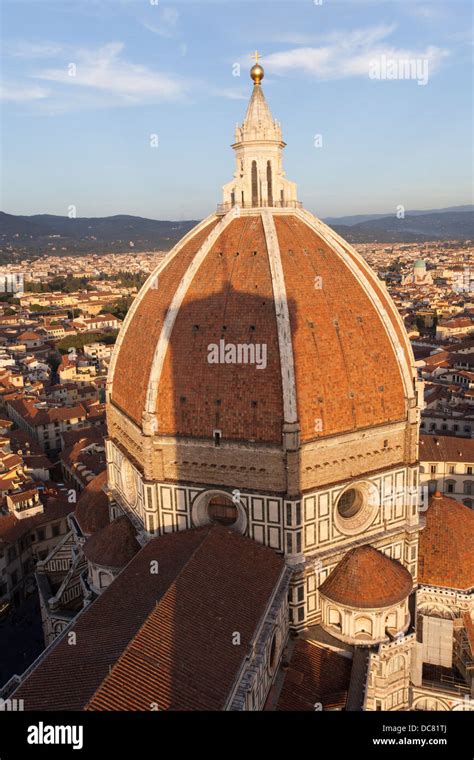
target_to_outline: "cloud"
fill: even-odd
[[[439,6],[441,5],[430,5],[432,6],[424,5],[410,5],[408,9],[409,14],[413,16],[427,20],[439,21],[446,17],[446,13],[444,9]]]
[[[177,25],[179,17],[179,13],[177,9],[173,7],[166,7],[160,10],[158,21],[157,23],[151,23],[147,21],[142,22],[144,27],[154,33],[166,38],[173,38],[177,36]]]
[[[29,59],[44,58],[54,58],[63,51],[63,46],[57,43],[49,42],[36,43],[23,40],[17,40],[13,41],[5,42],[3,47],[4,55],[9,57]]]
[[[265,56],[264,66],[272,73],[282,74],[291,71],[297,70],[319,79],[338,79],[357,76],[368,76],[372,60],[384,56],[388,59],[428,59],[431,75],[439,66],[441,61],[449,54],[447,50],[430,45],[424,50],[406,49],[398,48],[387,43],[386,39],[395,29],[395,25],[381,25],[348,32],[335,32],[326,36],[325,43],[318,46],[299,47]]]
[[[247,101],[249,97],[248,91],[241,90],[229,88],[219,88],[212,90],[211,94],[217,97],[223,98],[231,100],[243,100]]]
[[[12,102],[25,102],[45,99],[50,95],[49,91],[38,86],[16,85],[11,83],[0,85],[0,100]]]
[[[186,84],[171,75],[158,72],[140,64],[131,63],[123,58],[124,45],[120,41],[106,45],[96,50],[88,49],[80,49],[63,66],[39,70],[34,76],[39,79],[58,84],[110,95],[120,102],[134,104],[173,99],[182,96],[186,89]]]

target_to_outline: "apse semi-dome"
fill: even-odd
[[[295,183],[286,180],[282,167],[283,143],[279,123],[273,120],[257,76],[243,124],[237,127],[235,140],[236,168],[233,180],[224,187],[223,203],[174,247],[144,285],[128,314],[118,338],[109,373],[109,402],[146,433],[211,440],[217,432],[223,442],[244,440],[280,445],[285,431],[298,432],[300,443],[406,419],[409,407],[415,405],[412,352],[401,319],[383,284],[348,243],[305,209],[297,199]]]
[[[474,587],[474,554],[472,537],[474,529],[474,511],[456,500],[442,495],[439,491],[431,497],[426,516],[426,526],[420,535],[419,548],[419,582],[427,586],[436,586],[469,591]]]
[[[413,588],[413,579],[409,572],[401,563],[390,558],[370,545],[364,545],[352,549],[348,552],[320,587],[319,592],[329,599],[341,605],[356,608],[368,608],[372,609],[389,607],[406,600]]]
[[[109,506],[107,496],[104,490],[107,482],[107,473],[105,469],[104,471],[93,478],[87,485],[81,494],[77,502],[74,515],[84,535],[90,535],[108,525],[110,520],[109,513]]]

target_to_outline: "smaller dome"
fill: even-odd
[[[91,536],[85,543],[83,549],[84,554],[89,561],[96,565],[109,568],[119,569],[125,566],[135,555],[139,551],[140,546],[136,538],[136,533],[126,514],[114,520]]]
[[[421,268],[425,269],[426,268],[426,264],[424,260],[420,259],[417,259],[414,264],[414,268]]]
[[[108,500],[103,488],[107,482],[107,472],[105,470],[90,481],[81,494],[77,502],[74,514],[81,529],[84,534],[89,535],[106,526],[109,522],[109,509]]]
[[[431,498],[426,515],[426,527],[420,532],[419,545],[418,581],[423,584],[462,590],[471,589],[474,585],[474,511],[454,499],[443,496],[437,491]]]
[[[320,593],[329,599],[344,606],[369,609],[384,608],[400,603],[412,592],[413,582],[410,572],[400,563],[388,557],[370,545],[365,545],[349,551],[319,588]]]

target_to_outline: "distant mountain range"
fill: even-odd
[[[49,252],[65,255],[69,253],[141,251],[146,250],[168,250],[196,224],[197,220],[181,221],[163,221],[125,215],[74,219],[52,215],[17,216],[0,212],[0,245],[3,260],[11,249],[31,255]],[[398,219],[394,213],[338,217],[329,217],[323,220],[350,242],[421,242],[429,240],[465,240],[474,239],[474,206],[468,205],[425,211],[407,211],[404,219]]]
[[[327,217],[323,219],[329,226],[338,225],[350,226],[369,221],[394,217],[395,211],[383,213],[334,217]],[[437,214],[442,214],[454,212],[474,212],[474,205],[461,205],[438,209],[416,210],[409,210],[407,213],[411,216],[415,216]]]
[[[0,212],[0,244],[4,252],[6,244],[24,249],[30,253],[34,251],[47,252],[55,248],[55,253],[120,251],[168,250],[196,224],[197,220],[181,221],[161,221],[126,215],[72,219],[68,217],[49,215],[17,216]]]
[[[403,219],[398,219],[394,213],[390,215],[379,215],[355,217],[330,218],[323,220],[350,242],[358,243],[379,242],[421,242],[431,240],[457,240],[462,241],[474,239],[474,206],[468,205],[429,211],[407,211]]]

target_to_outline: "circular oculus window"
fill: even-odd
[[[337,499],[334,512],[334,518],[337,528],[343,533],[349,535],[355,535],[366,529],[373,521],[377,512],[379,502],[377,489],[372,483],[368,482],[358,484],[343,491]]]
[[[245,533],[247,526],[247,519],[246,512],[243,505],[239,499],[234,499],[232,495],[227,492],[213,489],[208,491],[204,491],[197,495],[192,504],[192,520],[193,526],[198,527],[206,525],[222,525],[243,534]]]
[[[361,492],[351,487],[340,496],[337,502],[337,509],[340,515],[343,519],[347,519],[351,518],[357,514],[363,506],[363,496]]]
[[[211,498],[208,505],[208,514],[210,521],[214,524],[218,524],[229,527],[235,524],[238,518],[239,514],[236,506],[230,498],[220,495]]]

